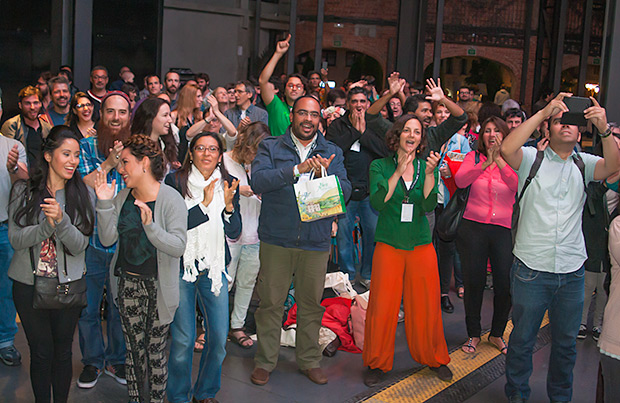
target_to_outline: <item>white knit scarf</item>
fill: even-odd
[[[208,207],[200,206],[201,210],[208,215],[209,220],[187,231],[187,245],[183,256],[184,262],[184,273],[182,279],[189,282],[195,282],[200,271],[208,270],[207,274],[211,282],[211,290],[215,296],[219,295],[222,284],[222,273],[229,281],[233,280],[225,271],[225,241],[223,224],[221,214],[225,206],[224,193],[222,185],[220,170],[218,166],[206,181],[201,172],[192,165],[188,177],[188,192],[192,197],[186,196],[185,200],[188,210],[204,201],[204,188],[212,182],[215,182],[213,198]]]

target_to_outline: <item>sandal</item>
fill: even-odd
[[[463,299],[464,297],[464,288],[463,286],[459,286],[457,290],[457,294],[458,298]]]
[[[204,349],[205,340],[204,337],[204,333],[201,333],[197,338],[195,341],[194,350],[194,352],[199,353],[201,353]]]
[[[503,338],[504,337],[497,337],[491,336],[489,335],[488,341],[492,344],[499,350],[501,354],[506,355],[508,349],[507,344]],[[493,338],[501,341],[503,345],[503,347],[501,347],[490,339],[493,337]]]
[[[237,328],[233,329],[230,329],[229,334],[229,340],[240,346],[245,349],[249,349],[254,345],[253,341],[250,337],[245,334],[244,328]],[[235,334],[236,332],[240,332],[244,335],[240,336],[236,336]],[[249,341],[251,341],[251,343],[249,344],[245,344]]]
[[[479,337],[478,339],[477,337],[478,341],[474,346],[474,338],[469,338],[468,342],[467,344],[462,346],[462,351],[468,354],[475,354],[477,345],[480,341]]]

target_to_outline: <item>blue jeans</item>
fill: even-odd
[[[222,275],[222,285],[219,296],[215,296],[211,289],[212,282],[205,273],[197,277],[196,283],[191,283],[180,278],[179,282],[180,298],[179,305],[170,328],[172,342],[170,349],[167,391],[168,400],[172,403],[184,403],[192,401],[192,396],[199,400],[215,397],[221,386],[221,374],[222,364],[226,354],[225,349],[229,327],[228,280]],[[196,298],[204,315],[205,321],[205,344],[200,360],[198,376],[196,382],[192,388],[192,367],[193,351],[196,335]]]
[[[339,218],[338,225],[337,239],[339,258],[339,263],[341,271],[348,275],[351,280],[355,280],[356,270],[354,259],[354,251],[353,232],[355,224],[356,216],[359,216],[362,235],[362,253],[361,270],[360,275],[362,279],[370,280],[371,276],[372,263],[372,259],[374,251],[374,239],[378,218],[378,212],[370,206],[369,196],[360,201],[349,201],[346,207],[346,213],[344,217]]]
[[[12,281],[8,276],[7,272],[13,255],[13,249],[10,244],[8,238],[8,225],[5,223],[0,224],[0,348],[8,347],[13,345],[15,335],[18,329],[16,322],[16,310],[13,300],[12,285]]]
[[[530,395],[529,378],[532,372],[532,354],[539,328],[545,313],[548,309],[551,334],[551,350],[547,380],[547,394],[551,401],[570,401],[572,397],[573,369],[576,358],[576,340],[579,328],[584,299],[584,266],[575,272],[564,274],[557,274],[532,270],[519,260],[515,258],[511,272],[511,288],[513,311],[512,315],[514,327],[510,337],[506,362],[506,381],[505,392],[508,397],[518,395],[527,400]]]
[[[89,365],[102,369],[107,365],[125,364],[126,348],[118,308],[113,301],[110,286],[109,270],[113,254],[95,248],[89,245],[86,251],[85,259],[87,271],[85,276],[87,284],[87,306],[83,309],[78,323],[80,348],[82,355],[82,364]],[[107,290],[107,316],[106,320],[107,340],[107,347],[105,347],[101,323],[101,313],[100,308],[103,295],[104,284]]]

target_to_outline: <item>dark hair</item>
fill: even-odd
[[[138,94],[139,90],[137,85],[133,83],[129,82],[124,82],[120,90],[129,96],[130,94],[130,92],[136,92],[134,93]]]
[[[408,121],[414,119],[418,121],[421,127],[421,132],[422,134],[420,143],[416,150],[416,155],[418,155],[425,150],[426,146],[426,132],[423,124],[419,118],[415,115],[411,114],[405,114],[399,117],[386,134],[386,142],[389,149],[394,152],[397,151],[400,143],[400,136],[405,126]]]
[[[285,87],[287,85],[289,80],[294,77],[300,79],[301,83],[302,83],[304,92],[307,92],[308,90],[308,82],[306,78],[302,75],[297,73],[293,73],[289,75],[288,75],[285,83]]]
[[[368,91],[365,89],[361,87],[354,87],[347,93],[346,98],[347,102],[348,102],[352,99],[353,95],[362,94],[366,97],[368,97]]]
[[[198,73],[196,74],[195,74],[194,78],[197,82],[199,79],[203,79],[208,83],[210,83],[210,78],[208,74],[206,73]]]
[[[521,118],[522,124],[526,119],[526,117],[525,112],[518,108],[509,108],[504,114],[503,119],[506,121],[511,118],[517,117]]]
[[[192,152],[198,140],[204,137],[211,137],[216,141],[220,150],[218,158],[223,156],[224,146],[220,137],[217,133],[209,132],[201,132],[192,139],[189,145],[189,148],[182,166],[181,168],[174,173],[177,183],[179,183],[183,197],[193,197],[190,192],[187,185],[189,173],[193,164],[192,157]],[[224,165],[223,158],[219,165],[221,173],[221,177],[225,180],[229,175]]]
[[[303,95],[295,100],[292,106],[291,112],[295,112],[296,110],[296,106],[299,101],[303,99],[311,99],[315,101],[319,105],[319,109],[321,109],[320,101],[315,97],[310,95]]]
[[[431,101],[427,99],[424,94],[417,94],[415,95],[409,96],[406,100],[405,104],[403,106],[403,114],[411,113],[415,113],[420,105],[418,104],[425,102],[431,104]]]
[[[68,88],[70,85],[69,81],[66,76],[61,75],[57,75],[48,81],[48,85],[51,91],[53,91],[54,86],[57,84],[65,84]]]
[[[224,87],[227,91],[231,89],[233,89],[234,91],[235,83],[230,82],[232,83],[227,83]]]
[[[47,82],[48,81],[53,77],[53,74],[49,71],[43,71],[45,72],[41,72],[37,78],[41,78]]]
[[[94,71],[98,70],[102,70],[106,72],[106,75],[109,75],[107,68],[101,65],[97,65],[91,69],[90,75],[92,75]]]
[[[271,136],[271,134],[268,126],[262,122],[252,122],[239,132],[237,140],[232,150],[232,154],[243,164],[250,164],[254,158],[250,159],[251,154],[256,154],[259,144],[263,139]]]
[[[487,101],[488,102],[483,102],[478,112],[478,122],[484,122],[491,117],[495,116],[501,119],[502,118],[501,107],[493,102]]]
[[[424,89],[424,84],[418,81],[417,81],[410,83],[410,87],[411,87],[421,93],[423,93],[425,88]]]
[[[505,121],[499,117],[496,116],[492,116],[483,121],[481,126],[478,141],[478,151],[483,155],[487,156],[487,149],[482,137],[483,137],[484,131],[489,124],[492,123],[497,127],[502,134],[502,139],[505,139],[509,134],[509,129]]]
[[[271,77],[270,77],[268,81],[271,83],[278,92],[278,95],[281,96],[283,91],[283,87],[282,83],[277,77],[273,76]]]
[[[157,181],[161,181],[163,179],[166,169],[164,161],[164,157],[161,149],[157,143],[144,134],[132,134],[123,144],[124,148],[130,149],[131,154],[139,160],[141,160],[145,157],[149,158],[150,162],[150,170],[152,174]]]
[[[337,98],[347,99],[347,96],[343,90],[338,88],[337,88],[330,90],[327,95],[326,99],[328,106],[332,106],[336,100]]]
[[[245,89],[246,92],[250,93],[252,101],[256,95],[256,91],[254,86],[252,82],[248,80],[242,80],[237,82],[235,85],[244,85]]]
[[[178,75],[180,80],[180,75],[177,71],[171,70],[169,70],[164,76],[164,81],[166,80],[169,74],[173,73]]]
[[[153,119],[158,115],[160,109],[164,104],[169,105],[168,102],[160,98],[155,97],[151,97],[143,101],[137,109],[134,116],[131,126],[131,134],[143,134],[147,136],[151,136]],[[178,149],[173,135],[170,131],[169,133],[160,137],[164,143],[165,147],[165,158],[167,163],[171,163],[178,160]],[[159,148],[159,143],[156,144]]]
[[[157,77],[159,82],[160,80],[158,75],[153,73],[154,74],[150,74],[146,76],[145,80],[148,84],[148,79],[152,77]]]
[[[90,198],[88,189],[84,183],[81,176],[76,170],[73,175],[65,184],[65,211],[71,221],[79,230],[83,234],[88,236],[92,234],[94,223],[94,213]],[[47,189],[47,181],[49,174],[49,162],[41,161],[35,169],[31,178],[26,183],[26,203],[16,210],[14,220],[19,227],[23,227],[36,224],[41,211],[40,206],[44,198],[51,197]],[[41,158],[47,153],[51,154],[67,140],[75,140],[79,145],[79,138],[72,129],[63,125],[59,125],[52,128],[47,138],[43,142]],[[11,200],[17,195],[13,194]],[[70,254],[66,249],[65,253]]]
[[[62,67],[59,71],[58,75],[60,76],[61,75],[65,76],[69,82],[72,82],[73,80],[73,76],[71,71],[66,69],[62,69]]]
[[[309,80],[311,76],[315,74],[319,75],[319,79],[320,77],[321,76],[319,72],[314,70],[312,70],[307,73],[307,79]]]
[[[70,108],[65,121],[67,126],[74,128],[76,128],[78,123],[79,119],[77,115],[74,111],[78,102],[79,98],[87,98],[92,105],[92,101],[86,93],[80,91],[75,94],[71,100]],[[91,117],[91,120],[93,120],[94,113]]]

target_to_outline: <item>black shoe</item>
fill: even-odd
[[[453,373],[446,365],[442,365],[438,367],[428,367],[436,374],[439,379],[443,381],[448,382],[452,381],[453,377]]]
[[[78,387],[87,389],[89,388],[93,388],[96,384],[101,373],[101,370],[100,370],[94,366],[90,365],[86,365],[83,369],[82,373],[79,377],[77,384]]]
[[[125,366],[124,364],[117,364],[115,365],[108,365],[105,369],[105,373],[110,376],[114,378],[117,382],[123,385],[127,385]]]
[[[17,349],[12,345],[0,349],[0,359],[5,365],[10,366],[17,366],[21,365],[21,355]]]
[[[602,332],[602,330],[598,327],[594,327],[592,332],[592,336],[594,340],[594,341],[598,341]]]
[[[587,335],[587,329],[586,325],[582,324],[581,323],[577,337],[577,339],[585,339]]]
[[[363,377],[363,383],[368,387],[373,387],[377,385],[383,381],[385,374],[381,369],[373,369],[369,367],[365,370]]]
[[[441,310],[447,313],[453,313],[454,311],[454,307],[451,302],[449,296],[446,295],[441,297]]]

